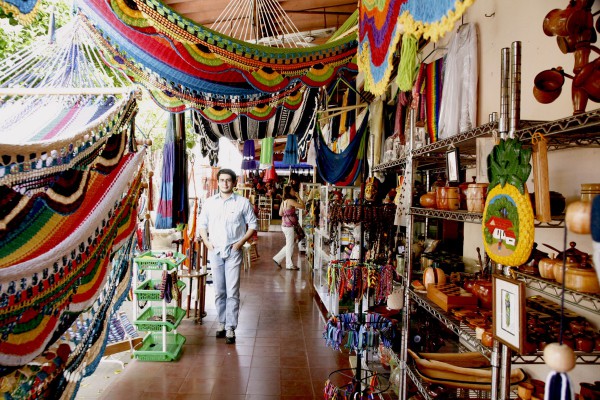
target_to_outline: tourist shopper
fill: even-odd
[[[208,256],[215,289],[215,303],[218,315],[219,324],[216,335],[219,338],[226,337],[226,343],[231,344],[235,343],[235,331],[238,321],[240,297],[240,272],[243,258],[242,248],[246,241],[251,238],[257,227],[257,220],[251,204],[248,199],[233,192],[237,179],[235,172],[229,169],[221,169],[217,174],[219,192],[206,200],[202,207],[199,218],[199,233],[208,250]]]
[[[298,224],[298,217],[295,209],[305,209],[304,204],[292,186],[288,185],[284,187],[283,198],[279,213],[282,218],[282,230],[286,240],[284,247],[273,257],[275,263],[280,269],[282,261],[285,259],[286,270],[298,270],[299,268],[293,264],[292,260],[296,235],[294,229],[294,225]]]

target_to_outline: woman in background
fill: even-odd
[[[283,266],[281,264],[285,258],[286,270],[298,270],[299,268],[293,265],[292,257],[294,252],[295,236],[294,225],[298,223],[298,217],[296,213],[296,209],[303,209],[305,208],[304,204],[292,186],[288,185],[284,187],[282,203],[278,214],[282,217],[282,228],[286,241],[284,247],[272,258],[276,265],[280,268]]]

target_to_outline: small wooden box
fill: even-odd
[[[470,293],[454,284],[430,284],[427,288],[427,297],[433,302],[444,310],[447,311],[453,308],[464,307],[477,307],[477,298]]]

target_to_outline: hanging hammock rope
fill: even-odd
[[[330,30],[321,30],[314,32],[300,32],[277,0],[232,0],[222,12],[212,27],[216,31],[227,34],[242,41],[279,47],[309,47],[315,36]]]

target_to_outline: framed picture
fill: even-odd
[[[526,330],[524,325],[525,319],[525,286],[524,282],[517,281],[503,276],[493,275],[493,337],[497,340],[519,353],[522,351]]]
[[[460,166],[459,163],[459,152],[457,147],[453,149],[446,152],[446,165],[448,182],[456,183],[460,182],[459,173]]]

